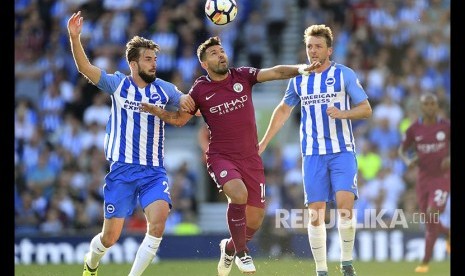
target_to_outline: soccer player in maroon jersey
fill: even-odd
[[[176,111],[168,111],[151,104],[142,103],[141,109],[159,117],[166,122],[178,126],[184,125],[196,112],[200,111],[209,129],[210,138],[207,153],[207,170],[219,189],[225,193],[228,199],[227,222],[231,238],[222,240],[220,244],[221,256],[218,265],[218,275],[223,276],[230,274],[233,259],[242,273],[254,273],[256,270],[246,244],[250,240],[261,225],[264,217],[265,195],[265,180],[263,163],[258,153],[258,141],[256,123],[252,98],[252,88],[256,83],[274,80],[287,79],[302,74],[308,74],[320,65],[318,61],[309,65],[278,65],[270,68],[260,69],[252,67],[243,67],[235,68],[229,67],[228,57],[223,48],[219,37],[211,37],[199,46],[197,50],[197,55],[202,67],[206,70],[208,74],[200,77],[196,80],[189,92],[192,101],[183,107],[188,112]]]
[[[441,118],[437,115],[439,110],[437,97],[431,93],[427,93],[422,95],[420,99],[422,116],[411,125],[407,130],[404,139],[399,148],[399,155],[409,167],[411,166],[418,165],[418,171],[416,189],[416,194],[420,212],[426,214],[425,226],[426,230],[425,235],[425,250],[424,257],[421,264],[415,268],[415,272],[422,273],[428,272],[429,268],[428,264],[432,256],[433,248],[439,234],[442,233],[449,237],[450,230],[443,226],[439,219],[439,215],[444,211],[450,192],[450,123],[447,119]],[[409,155],[409,150],[413,150]]]

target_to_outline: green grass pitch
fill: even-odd
[[[158,263],[152,264],[146,269],[144,275],[193,276],[201,276],[216,275],[217,260],[162,260]],[[300,276],[310,276],[315,275],[315,267],[312,259],[282,259],[278,260],[257,258],[254,261],[258,271],[253,275]],[[419,274],[413,272],[418,262],[359,262],[355,261],[355,266],[358,276],[418,276]],[[20,276],[33,276],[37,275],[44,276],[71,276],[82,275],[82,265],[53,265],[15,265],[15,275]],[[130,270],[131,264],[108,264],[102,264],[99,270],[99,276],[127,276]],[[446,276],[451,274],[450,261],[443,261],[430,263],[430,271],[424,276]],[[342,274],[337,270],[338,263],[328,263],[329,275],[334,276]],[[238,276],[242,275],[234,264],[230,276]]]

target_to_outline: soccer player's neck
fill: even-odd
[[[211,71],[208,71],[208,75],[211,80],[214,81],[222,81],[228,78],[229,74],[229,72],[228,72],[225,74],[218,74]]]
[[[316,74],[317,73],[321,73],[328,69],[332,64],[332,62],[328,59],[326,59],[324,63],[321,66],[314,70]]]
[[[137,87],[142,89],[146,87],[149,84],[147,83],[143,80],[143,79],[138,76],[135,76],[131,74],[131,77],[134,82],[137,86]]]

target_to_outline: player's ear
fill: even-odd
[[[208,64],[205,62],[201,62],[200,64],[203,69],[207,70],[208,68]]]

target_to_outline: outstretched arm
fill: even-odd
[[[290,106],[281,101],[278,105],[274,110],[267,129],[264,136],[259,143],[259,154],[263,153],[269,143],[282,127],[289,117],[293,109],[293,106]]]
[[[95,85],[97,84],[100,79],[101,75],[101,69],[91,64],[86,55],[81,42],[80,37],[82,29],[83,22],[83,18],[80,11],[73,14],[68,21],[68,32],[70,40],[71,48],[72,52],[78,71],[82,74],[88,79]]]
[[[300,74],[307,75],[312,71],[317,68],[322,64],[316,61],[309,65],[302,64],[300,65],[279,65],[269,68],[265,68],[260,70],[257,76],[258,82],[262,82],[274,80],[287,79],[294,77]]]
[[[143,102],[142,104],[141,102],[140,110],[144,112],[147,112],[153,115],[158,117],[165,122],[178,127],[184,126],[184,125],[194,116],[186,112],[180,111],[168,111],[157,106],[153,104]]]

